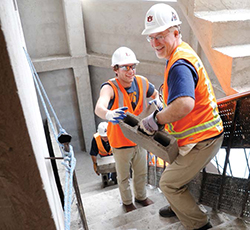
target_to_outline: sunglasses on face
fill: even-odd
[[[135,70],[136,66],[136,64],[134,64],[130,66],[128,65],[123,65],[118,67],[125,71],[129,71],[130,69]]]

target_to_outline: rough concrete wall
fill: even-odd
[[[81,0],[83,8],[83,13],[86,41],[90,67],[89,68],[93,100],[94,106],[98,97],[101,84],[108,79],[114,76],[111,66],[111,56],[116,49],[121,46],[126,46],[132,49],[135,53],[140,63],[137,67],[137,73],[146,77],[158,88],[162,84],[163,80],[165,60],[158,59],[146,39],[141,33],[144,28],[144,20],[147,10],[153,5],[162,1],[148,1],[138,0],[134,1],[104,0]],[[219,83],[203,51],[199,45],[196,38],[193,33],[176,1],[163,1],[166,3],[175,8],[182,22],[181,29],[183,40],[189,43],[196,51],[200,56],[203,61],[214,87],[215,91],[216,97],[220,98],[225,95],[221,88]],[[98,123],[102,120],[96,117],[96,122]]]
[[[42,82],[46,82],[45,91],[50,95],[50,99],[57,105],[55,111],[58,116],[60,113],[60,121],[63,127],[73,136],[72,145],[75,151],[82,151],[89,150],[93,133],[95,132],[94,125],[94,120],[91,91],[89,84],[89,77],[87,63],[86,50],[84,36],[82,15],[80,2],[77,0],[61,0],[49,1],[35,0],[29,1],[17,0],[21,16],[21,20],[29,53],[40,77]],[[73,99],[70,102],[69,98]],[[63,84],[62,88],[59,87]]]
[[[45,72],[44,76],[53,78],[54,74],[51,72],[68,69],[60,72],[62,79],[68,77],[69,69],[73,69],[72,74],[69,78],[75,79],[75,87],[67,86],[75,91],[70,93],[77,95],[77,103],[74,103],[74,114],[72,118],[76,120],[74,128],[72,127],[72,134],[79,142],[75,147],[75,151],[84,150],[89,150],[93,133],[96,131],[96,127],[101,120],[94,115],[94,107],[99,94],[100,85],[109,78],[114,76],[110,66],[110,61],[112,53],[120,46],[127,46],[133,50],[136,54],[141,63],[137,68],[137,73],[147,77],[157,88],[161,85],[163,78],[165,60],[159,60],[145,38],[141,33],[144,27],[144,18],[147,11],[152,5],[160,1],[128,0],[124,1],[118,0],[61,0],[49,1],[35,0],[31,1],[17,0],[20,9],[22,24],[24,29],[27,46],[39,74]],[[181,29],[184,40],[192,45],[195,50],[199,51],[196,38],[195,38],[176,1],[163,1],[174,7],[178,13],[183,23]],[[215,87],[215,93],[218,99],[222,95],[220,86],[201,49],[200,53],[212,81]],[[63,101],[59,101],[59,111],[65,110],[65,114],[69,114],[72,107],[63,107]],[[58,90],[50,88],[49,91],[53,98],[57,98]],[[69,128],[72,124],[72,121],[68,120],[64,125]],[[79,16],[79,3],[82,3],[82,15]],[[79,118],[76,111],[81,113]],[[67,117],[60,118],[66,121]]]
[[[20,230],[33,229],[63,229],[63,215],[62,208],[53,177],[50,163],[44,159],[48,155],[48,151],[34,86],[31,73],[22,47],[25,46],[22,31],[19,22],[19,16],[15,5],[15,1],[2,0],[0,4],[0,19],[1,23],[0,36],[0,67],[1,71],[0,82],[0,150],[0,229]]]
[[[80,120],[80,116],[78,102],[76,93],[76,89],[74,77],[72,69],[67,69],[63,70],[58,70],[47,72],[43,72],[39,74],[41,80],[43,85],[47,92],[47,94],[60,122],[62,126],[66,131],[72,135],[72,139],[71,144],[74,148],[74,149],[78,151],[85,148],[83,140],[83,137]],[[45,121],[46,115],[42,106],[40,105],[42,116]]]
[[[44,219],[41,224],[41,229],[55,229],[51,216],[51,212],[48,203],[43,186],[32,147],[23,112],[21,106],[20,100],[17,93],[12,93],[18,91],[17,88],[7,51],[5,45],[4,37],[2,31],[0,31],[0,51],[1,55],[0,60],[1,75],[0,82],[0,89],[1,95],[0,100],[1,108],[0,115],[1,113],[0,125],[1,129],[0,136],[1,141],[0,144],[1,148],[0,175],[0,228],[13,230],[20,229],[37,229],[36,225],[40,220],[40,218]]]
[[[154,54],[150,46],[146,40],[146,37],[141,35],[141,33],[144,28],[144,20],[147,10],[153,5],[161,1],[151,1],[137,0],[133,1],[109,0],[81,0],[83,7],[83,14],[87,47],[88,53],[92,53],[92,52],[111,56],[116,49],[121,46],[127,46],[133,50],[136,54],[138,59],[142,61],[143,60],[159,62],[160,61]],[[187,42],[190,42],[190,36],[189,38],[190,28],[185,20],[183,20],[182,28],[182,32]],[[173,7],[174,7],[180,16],[184,19],[176,1],[163,1]],[[162,60],[163,64],[166,61]]]
[[[25,39],[27,42],[27,48],[31,57],[34,58],[39,58],[58,55],[62,55],[69,54],[64,17],[63,10],[63,5],[61,0],[52,0],[54,1],[46,0],[17,0],[18,6],[23,27],[24,35]]]

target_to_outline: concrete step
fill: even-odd
[[[103,192],[93,193],[93,195],[89,196],[87,196],[81,195],[84,207],[85,207],[85,212],[87,220],[89,226],[99,223],[100,223],[108,219],[110,219],[116,217],[116,216],[124,214],[124,210],[122,208],[122,204],[118,188],[114,186],[115,187],[109,190],[103,189],[104,191]]]
[[[243,221],[243,220],[236,218],[233,219],[233,220],[225,222],[212,228],[214,230],[245,230],[250,229],[250,224],[246,222]]]
[[[238,92],[242,92],[249,89],[249,79],[248,74],[249,68],[249,60],[250,32],[249,34],[250,26],[250,0],[229,1],[213,0],[215,1],[197,0],[178,0],[178,4],[186,16],[188,21],[207,57],[226,95],[230,95]]]
[[[79,187],[81,192],[81,196],[84,198],[91,196],[108,191],[114,189],[112,188],[117,188],[117,185],[111,185],[104,188],[102,182],[101,178],[100,176],[99,181],[95,181],[83,184],[80,184]]]
[[[208,11],[197,11],[195,12],[195,16],[200,18],[214,23],[215,22],[232,22],[237,21],[241,22],[250,19],[250,17],[249,13],[250,9],[238,9],[230,10],[224,9],[226,10]]]
[[[195,11],[215,11],[229,9],[227,10],[232,10],[237,9],[240,7],[243,9],[250,8],[250,1],[248,0],[241,0],[233,1],[235,0],[229,1],[215,0],[211,1],[203,0],[193,0],[190,2],[194,2]],[[179,0],[178,1],[179,3]]]
[[[249,44],[250,38],[250,32],[249,34],[250,26],[250,9],[234,9],[236,10],[231,10],[209,11],[203,11],[195,12],[195,17],[206,21],[210,23],[207,29],[212,31],[208,33],[211,37],[210,39],[211,41],[211,47],[227,46],[236,45]]]
[[[154,201],[155,204],[145,207],[137,203],[134,205],[138,208],[132,212],[126,213],[122,205],[118,188],[115,186],[110,186],[109,190],[105,189],[101,192],[96,193],[91,196],[86,196],[82,195],[82,198],[89,230],[107,230],[105,229],[114,230],[146,230],[144,229],[153,230],[186,230],[179,221],[177,217],[165,218],[160,217],[159,213],[159,209],[168,204],[168,203],[164,196],[159,189],[154,188],[150,186],[147,186],[148,197]],[[224,213],[220,213],[214,212],[211,208],[200,205],[202,209],[207,212],[210,218],[212,225],[216,227],[212,229],[248,229],[243,227],[248,227],[243,221],[239,220],[235,217],[230,216]]]
[[[84,161],[88,162],[87,167],[89,164],[89,172],[92,172],[92,165],[88,155],[83,157],[82,155],[77,169],[78,181],[80,189],[82,201],[86,217],[89,230],[120,230],[124,229],[129,230],[146,230],[144,229],[153,230],[185,230],[182,225],[176,217],[168,218],[161,218],[158,213],[159,209],[168,204],[168,203],[161,191],[151,186],[147,186],[147,193],[150,199],[154,200],[154,204],[147,207],[144,207],[137,203],[134,204],[138,209],[129,213],[125,213],[122,203],[117,185],[114,185],[103,188],[101,178],[94,174],[88,179],[84,178],[80,179],[84,174],[82,174],[82,167],[80,167]],[[236,230],[241,229],[249,229],[249,226],[242,221],[226,214],[214,212],[211,208],[205,207],[210,217],[212,225],[216,227],[212,229]],[[71,222],[71,230],[83,230],[78,211],[74,201],[73,200]]]
[[[214,51],[215,50],[223,54],[233,58],[244,58],[244,57],[248,58],[250,55],[250,44],[246,44],[244,45],[234,45],[230,46],[214,47]]]
[[[89,227],[91,230],[118,229],[143,229],[146,225],[148,229],[158,229],[164,226],[177,222],[179,220],[176,218],[163,218],[159,216],[158,212],[161,207],[168,204],[165,198],[162,193],[161,193],[156,189],[148,188],[148,197],[154,201],[154,204],[149,206],[145,207],[135,202],[137,209],[129,213],[125,213],[121,201],[119,205],[118,203],[110,199],[109,198],[110,203],[106,204],[103,210],[105,213],[104,215],[99,215],[95,216],[96,220],[98,217],[98,223],[91,220],[87,214],[87,218],[89,221]],[[118,189],[112,193],[115,197],[117,195]],[[110,211],[106,212],[106,207]],[[101,202],[104,202],[103,198]]]
[[[231,87],[238,91],[239,92],[244,92],[248,90],[249,90],[249,86],[250,78],[249,74],[250,68],[249,64],[250,60],[250,44],[246,45],[239,45],[235,46],[219,47],[213,49],[218,52],[223,56],[227,56],[231,58],[232,58],[231,65],[231,77],[230,81]],[[223,64],[226,65],[226,63]]]

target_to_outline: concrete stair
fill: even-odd
[[[146,230],[144,229],[153,230],[185,230],[185,229],[176,217],[168,218],[161,218],[158,213],[159,209],[168,203],[164,196],[159,189],[154,188],[151,186],[147,186],[148,197],[154,201],[154,204],[146,207],[144,207],[137,203],[135,203],[137,210],[127,213],[124,212],[117,185],[113,185],[105,188],[101,188],[101,183],[97,182],[92,195],[90,191],[81,194],[88,225],[89,230]],[[201,206],[209,215],[211,219],[211,223],[214,225],[213,229],[236,229],[250,229],[243,221],[235,217],[229,216],[224,213],[217,213],[208,207]],[[93,182],[89,184],[93,187]],[[84,185],[88,188],[88,183]]]
[[[248,0],[233,1],[215,0],[211,1],[197,0],[178,0],[179,5],[187,19],[206,55],[223,89],[228,96],[237,92],[243,92],[249,89],[250,75],[250,68],[249,64],[250,58],[250,1]]]
[[[185,230],[182,225],[176,217],[168,218],[163,218],[159,216],[158,212],[160,208],[168,204],[168,203],[161,191],[153,186],[147,186],[147,191],[148,197],[154,201],[152,205],[145,207],[137,203],[135,203],[137,210],[127,213],[124,210],[117,185],[113,185],[103,188],[101,177],[96,175],[92,167],[91,157],[86,153],[74,153],[77,159],[76,172],[80,192],[88,227],[89,230],[168,230]],[[236,230],[250,229],[250,226],[246,224],[241,220],[223,213],[217,213],[208,207],[200,206],[210,215],[211,222],[214,227],[213,229]],[[84,230],[79,215],[76,203],[74,198],[72,207],[71,220],[71,230]]]
[[[88,224],[90,230],[123,229],[160,229],[168,225],[178,222],[178,218],[172,218],[166,219],[159,216],[158,212],[159,208],[168,203],[159,190],[149,186],[147,187],[148,197],[154,201],[154,204],[144,208],[141,204],[135,203],[137,210],[127,213],[125,213],[120,197],[119,191],[117,185],[106,188],[101,192],[90,197],[90,196],[85,197],[84,194],[82,197],[85,209],[86,216]]]
[[[149,185],[147,187],[147,194],[150,199],[154,201],[152,205],[145,207],[135,202],[137,209],[126,214],[119,195],[118,185],[113,185],[103,188],[101,177],[96,175],[93,170],[90,156],[86,153],[75,153],[77,161],[76,170],[76,174],[84,211],[88,227],[89,230],[164,230],[185,230],[185,229],[176,217],[168,218],[161,218],[158,213],[159,209],[168,204],[168,203],[164,196],[159,189]],[[207,212],[210,217],[212,225],[215,226],[211,229],[236,230],[250,229],[250,225],[239,219],[220,212],[214,212],[211,208],[201,205],[202,209]],[[73,196],[71,215],[71,230],[87,230],[83,227],[77,204],[76,196]]]

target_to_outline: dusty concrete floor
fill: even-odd
[[[91,158],[88,152],[74,152],[76,160],[76,166],[75,171],[79,188],[81,195],[81,196],[86,219],[87,217],[88,207],[86,207],[86,201],[84,197],[87,193],[91,198],[91,194],[96,192],[102,189],[101,185],[102,187],[101,177],[97,175],[96,174],[93,169],[92,159]],[[78,209],[76,204],[76,200],[73,200],[71,216],[71,229],[74,230],[83,230],[84,228],[82,225],[81,218],[80,218]]]
[[[97,182],[95,183],[101,182],[101,178],[94,172],[91,157],[88,152],[76,152],[75,155],[76,160],[77,160],[76,164],[76,168],[75,170],[77,175],[78,183],[81,184],[85,184],[91,182]]]
[[[149,198],[153,200],[154,204],[147,207],[143,207],[137,204],[136,203],[137,210],[126,214],[123,209],[117,185],[114,185],[103,188],[101,177],[96,175],[93,169],[93,166],[91,158],[89,154],[85,152],[76,152],[75,156],[77,160],[76,169],[76,174],[79,187],[89,230],[129,230],[146,230],[144,229],[153,230],[184,230],[184,228],[176,217],[168,218],[163,218],[159,216],[158,211],[162,206],[168,204],[165,198],[158,190],[148,187],[147,190]],[[213,212],[210,208],[206,207],[214,227],[213,229],[221,230],[230,229],[235,230],[242,229],[250,229],[250,226],[235,217],[230,217],[222,213]],[[72,211],[72,221],[71,230],[82,230],[84,229],[81,223],[78,212],[75,204]]]

